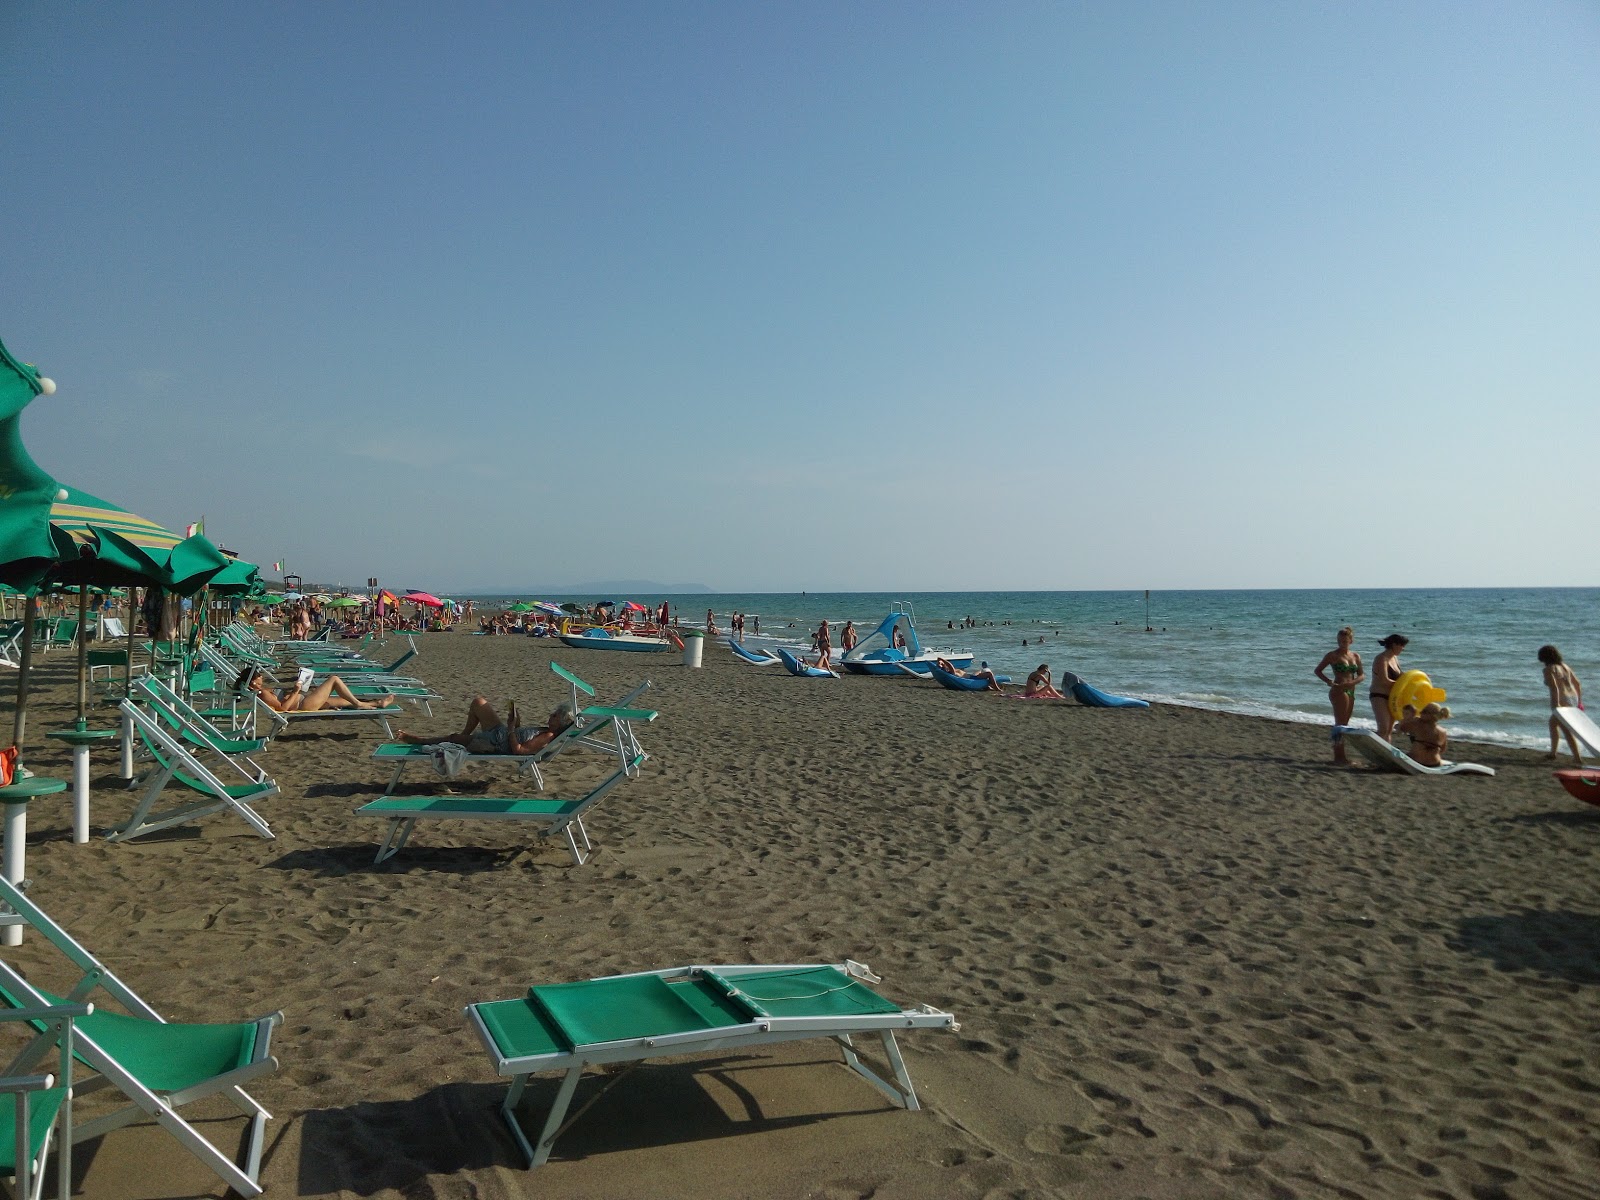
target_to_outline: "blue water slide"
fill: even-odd
[[[927,664],[928,671],[937,682],[948,689],[966,691],[981,691],[989,689],[988,681],[984,679],[977,679],[945,671],[933,664]],[[997,675],[996,678],[999,683],[1010,683],[1009,676]]]
[[[832,672],[802,663],[796,656],[786,649],[780,648],[777,652],[785,667],[793,675],[803,677],[835,678]]]

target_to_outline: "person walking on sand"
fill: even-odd
[[[831,632],[828,621],[823,618],[815,635],[815,645],[818,656],[815,665],[820,668],[831,671]]]
[[[1354,631],[1348,625],[1338,631],[1336,649],[1325,654],[1314,670],[1316,677],[1328,686],[1334,721],[1333,748],[1333,761],[1337,764],[1348,764],[1341,728],[1350,724],[1353,716],[1357,686],[1366,679],[1360,654],[1353,651]],[[1324,673],[1332,670],[1332,677]]]
[[[1554,710],[1560,707],[1572,707],[1583,708],[1581,683],[1570,667],[1565,663],[1559,650],[1553,645],[1546,644],[1537,651],[1537,658],[1544,665],[1543,678],[1548,690],[1552,714],[1549,720],[1551,747],[1548,756],[1552,760],[1558,757],[1560,735],[1564,733],[1575,760],[1580,767],[1583,763],[1582,755],[1572,734],[1562,729],[1554,714]]]
[[[1409,643],[1409,639],[1397,633],[1392,633],[1380,641],[1382,651],[1375,659],[1369,685],[1369,697],[1377,724],[1378,736],[1387,741],[1391,740],[1395,722],[1389,706],[1389,692],[1402,673],[1399,663],[1400,654]]]

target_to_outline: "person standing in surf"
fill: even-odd
[[[1378,735],[1386,741],[1391,741],[1395,720],[1389,706],[1389,695],[1391,689],[1402,673],[1399,663],[1400,654],[1409,643],[1409,639],[1397,633],[1392,633],[1378,643],[1384,648],[1374,661],[1370,684],[1369,696],[1377,724]]]
[[[1366,679],[1361,656],[1352,649],[1354,638],[1353,628],[1347,626],[1340,629],[1337,635],[1337,648],[1325,654],[1314,670],[1316,677],[1328,686],[1334,721],[1333,744],[1333,762],[1347,765],[1348,761],[1341,731],[1342,727],[1349,725],[1353,716],[1357,686]],[[1332,677],[1325,673],[1331,670]]]

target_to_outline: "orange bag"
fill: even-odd
[[[19,753],[17,746],[13,745],[0,751],[0,787],[10,786],[15,779]]]

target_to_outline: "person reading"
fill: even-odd
[[[310,679],[311,672],[303,670],[293,687],[281,690],[269,688],[256,668],[248,667],[242,674],[236,686],[240,693],[249,692],[269,709],[279,713],[312,712],[327,710],[386,708],[393,704],[393,697],[386,694],[364,702],[355,695],[339,676],[331,676],[313,686]]]
[[[502,720],[485,697],[479,695],[470,703],[465,726],[461,732],[444,736],[426,736],[397,731],[396,740],[413,745],[428,745],[448,742],[463,746],[471,754],[535,755],[574,723],[572,706],[565,703],[558,706],[543,725],[520,726],[515,702],[509,706],[509,720]]]

